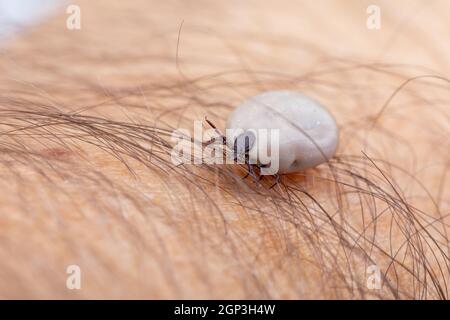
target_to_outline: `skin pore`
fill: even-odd
[[[441,39],[450,27],[444,13],[450,9],[448,1],[378,1],[382,14],[381,30],[369,30],[366,25],[368,1],[272,1],[126,1],[81,0],[82,30],[67,30],[65,7],[53,17],[9,43],[0,54],[0,298],[274,298],[278,299],[323,298],[447,299],[449,294],[450,128],[449,44]],[[263,179],[259,185],[246,176],[246,167],[229,165],[173,165],[170,159],[172,131],[181,127],[193,131],[193,121],[208,118],[222,130],[232,109],[246,98],[266,90],[297,90],[319,101],[334,114],[340,129],[340,144],[335,158],[327,164],[298,173],[282,176],[280,184],[270,189],[274,178]],[[81,290],[68,290],[66,284],[68,265],[79,265],[82,275]],[[380,271],[382,288],[370,289],[367,284],[373,265]]]

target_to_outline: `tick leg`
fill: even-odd
[[[205,117],[205,120],[213,129],[218,130],[216,126],[210,121]]]
[[[212,143],[216,141],[217,137],[214,137],[205,142],[202,142],[203,145],[207,146]],[[220,135],[220,137],[222,140],[222,145],[225,145],[225,142],[226,138],[224,136]]]
[[[201,143],[205,146],[207,146],[215,142],[216,142],[217,138],[214,137],[210,139],[207,141]],[[221,136],[220,137],[222,140],[222,145],[225,145],[225,137]]]
[[[247,172],[245,176],[243,177],[242,178],[242,179],[246,179],[250,174],[252,169],[251,170],[251,165],[247,163]]]
[[[257,169],[257,166],[253,165],[250,164],[251,172],[252,178],[253,176],[254,183],[260,184],[259,183],[263,178],[263,174],[262,176],[259,171],[259,173],[256,173],[255,169],[254,171],[255,166]]]
[[[261,174],[262,169],[261,171],[262,166],[256,165],[258,169],[259,173],[258,171],[259,177],[258,182],[260,182],[264,177],[265,176]]]
[[[215,140],[215,138],[211,138],[211,139],[205,142],[202,142],[203,145],[207,146],[214,142]]]
[[[205,117],[205,121],[214,129],[219,136],[221,136],[222,140],[223,140],[223,144],[226,144],[226,138],[217,128],[214,124]]]
[[[271,189],[278,184],[279,184],[280,180],[280,175],[278,174],[276,174],[274,175],[275,179],[275,183],[268,189]]]
[[[256,175],[256,174],[252,165],[248,163],[246,163],[247,165],[247,174],[241,179],[244,179],[248,177],[250,175],[252,176],[253,180],[255,183],[258,182]]]
[[[252,165],[250,164],[248,164],[249,173],[252,177],[254,181],[255,183],[256,181],[256,177],[255,172]]]

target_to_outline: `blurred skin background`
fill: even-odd
[[[147,1],[80,1],[75,2],[53,1],[0,1],[0,298],[188,298],[321,299],[447,299],[449,291],[449,168],[450,96],[448,78],[450,67],[449,1]],[[283,177],[280,185],[270,190],[272,179],[255,185],[239,167],[206,165],[174,167],[170,161],[170,132],[177,128],[193,129],[193,121],[208,118],[222,130],[229,112],[243,100],[263,90],[293,89],[319,100],[333,113],[341,130],[340,143],[336,158],[328,165]],[[68,280],[74,270],[67,267],[76,266],[81,273],[81,289],[71,289]],[[380,8],[380,28],[371,29],[367,21],[372,14],[371,4]],[[74,8],[80,8],[80,28],[73,24]]]

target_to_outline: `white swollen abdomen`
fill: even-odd
[[[264,159],[260,156],[266,153],[261,153],[261,148],[268,147],[272,164],[278,161],[278,174],[294,172],[313,167],[328,161],[335,153],[338,145],[339,131],[333,116],[321,105],[316,101],[299,93],[291,91],[268,91],[246,100],[231,113],[226,124],[227,131],[226,135],[228,144],[233,144],[237,136],[243,132],[250,130],[255,133],[257,142],[252,147],[249,152],[250,159],[255,163],[266,164]],[[270,141],[271,132],[274,128],[278,133],[278,151],[276,141]],[[262,139],[265,131],[268,138]]]

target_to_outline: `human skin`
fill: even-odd
[[[67,30],[65,6],[48,20],[9,43],[0,56],[0,298],[164,298],[185,299],[210,298],[298,299],[323,298],[447,299],[449,292],[449,151],[450,116],[449,101],[450,43],[443,41],[450,29],[448,1],[379,1],[382,23],[380,31],[366,28],[367,8],[372,1],[102,1],[81,1],[81,30]],[[331,111],[340,127],[340,144],[335,158],[330,163],[299,173],[282,176],[281,183],[270,190],[274,180],[270,176],[257,183],[245,177],[245,168],[234,165],[172,165],[170,132],[180,127],[193,131],[193,121],[207,118],[222,130],[230,110],[246,98],[266,90],[294,89],[316,99]],[[68,290],[66,269],[72,264],[81,268],[81,289]],[[381,288],[367,286],[373,265],[380,270]]]

